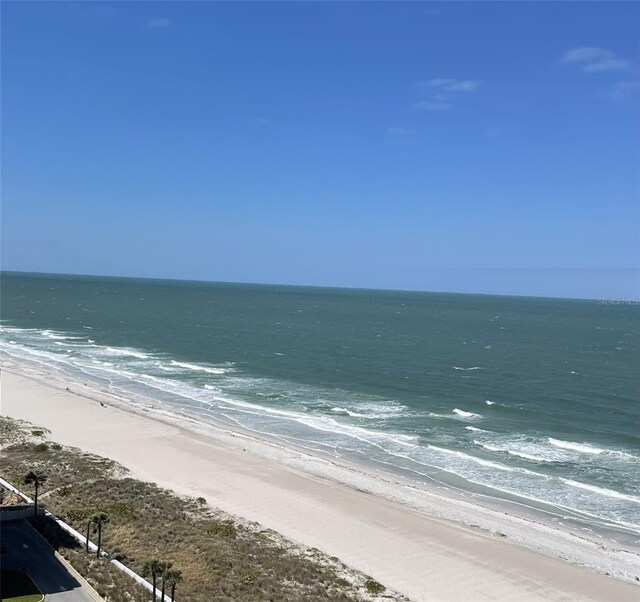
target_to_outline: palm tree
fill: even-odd
[[[151,576],[153,589],[152,594],[152,601],[155,601],[156,597],[156,590],[157,576],[161,573],[162,569],[162,564],[158,559],[153,559],[146,562],[143,567],[143,577]]]
[[[102,531],[103,525],[110,521],[109,515],[104,512],[99,512],[94,515],[91,520],[92,524],[96,526],[98,533],[98,538],[96,556],[100,558],[101,547]]]
[[[161,597],[161,601],[163,602],[165,601],[166,581],[166,575],[170,570],[172,566],[172,562],[161,562],[160,573],[162,580]]]
[[[37,516],[38,500],[39,490],[39,486],[47,480],[47,475],[43,474],[39,474],[31,470],[24,478],[24,484],[34,484],[35,491],[34,500],[34,516]]]
[[[89,553],[89,541],[91,529],[94,523],[93,522],[93,516],[89,518],[87,527],[86,540],[86,553]]]
[[[171,599],[175,602],[175,590],[178,583],[182,581],[182,574],[180,570],[167,570],[163,577],[163,585],[165,581],[171,588]]]

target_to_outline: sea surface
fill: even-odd
[[[186,413],[198,419],[240,427],[322,455],[354,462],[408,478],[542,510],[558,522],[570,519],[589,529],[611,529],[637,541],[640,530],[640,306],[593,301],[494,296],[26,274],[2,273],[0,346],[3,356],[60,372],[121,395],[142,396],[159,402],[166,410]]]

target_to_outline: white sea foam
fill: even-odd
[[[78,340],[78,337],[65,335],[51,330],[41,330],[40,335],[50,339],[61,340]]]
[[[586,490],[594,493],[612,498],[616,498],[640,504],[640,497],[630,495],[609,489],[596,486],[560,477],[560,480],[570,486]]]
[[[334,407],[330,410],[333,412],[340,414],[351,415],[349,416],[353,415],[351,411],[345,408],[339,407]]]
[[[484,368],[475,366],[466,368],[464,367],[454,366],[453,369],[456,370],[468,371],[477,370],[481,370]]]
[[[491,451],[500,452],[535,462],[555,462],[562,459],[552,452],[551,454],[547,453],[545,449],[537,445],[515,442],[506,442],[502,445],[498,445],[494,443],[489,443],[485,441],[479,441],[475,438],[473,443]]]
[[[140,359],[148,359],[150,356],[146,354],[139,351],[127,348],[100,347],[99,346],[99,350],[110,355],[128,357],[134,357]]]
[[[470,419],[478,419],[483,418],[483,416],[479,414],[462,410],[461,410],[457,408],[453,408],[453,413],[463,418]]]
[[[340,406],[331,407],[331,411],[337,414],[347,415],[352,417],[370,419],[384,419],[400,415],[409,408],[392,400],[387,401],[366,401],[358,402],[356,408],[348,408]]]
[[[197,371],[205,372],[211,374],[221,375],[225,374],[231,370],[229,368],[211,367],[194,364],[172,360],[170,363],[171,365],[190,370]]]
[[[490,451],[501,452],[516,456],[525,459],[537,462],[550,462],[555,461],[543,455],[537,455],[533,453],[527,453],[527,451],[523,451],[516,448],[505,447],[476,440],[474,440],[474,443]]]
[[[582,453],[593,454],[601,454],[608,451],[588,444],[580,443],[569,442],[552,438],[548,438],[548,442],[557,447],[564,449],[575,451]]]
[[[497,405],[495,404],[497,403],[490,400],[485,400],[485,404],[489,406],[493,405]]]
[[[363,418],[372,418],[375,416],[365,414],[344,408],[339,407],[335,407],[330,410],[336,414],[347,415],[352,417]]]
[[[474,432],[489,432],[482,429],[476,427],[470,426],[465,426],[465,429]]]
[[[483,466],[507,472],[519,472],[525,474],[530,474],[539,476],[543,476],[523,468],[517,468],[483,459],[460,451],[437,447],[438,446],[428,445],[428,448],[436,450],[439,452],[455,456],[464,460],[473,462]]]

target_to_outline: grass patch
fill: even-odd
[[[41,602],[44,598],[42,593],[27,573],[22,571],[17,571],[2,569],[0,573],[0,597],[3,602]]]

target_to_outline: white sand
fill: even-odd
[[[640,600],[640,586],[541,553],[513,542],[537,540],[539,549],[633,579],[640,571],[636,551],[605,550],[576,536],[465,504],[445,500],[424,492],[405,490],[414,508],[343,484],[337,481],[365,482],[357,473],[302,454],[212,428],[198,433],[174,417],[157,415],[139,408],[134,413],[112,405],[102,407],[96,399],[107,400],[76,383],[68,383],[74,392],[64,391],[64,384],[19,375],[2,370],[0,412],[51,430],[51,439],[117,460],[140,479],[152,481],[182,494],[205,497],[211,505],[269,527],[298,542],[318,548],[413,599],[436,601],[516,601],[595,600],[617,602]],[[505,538],[432,516],[445,516],[448,507],[451,515],[509,535]]]

